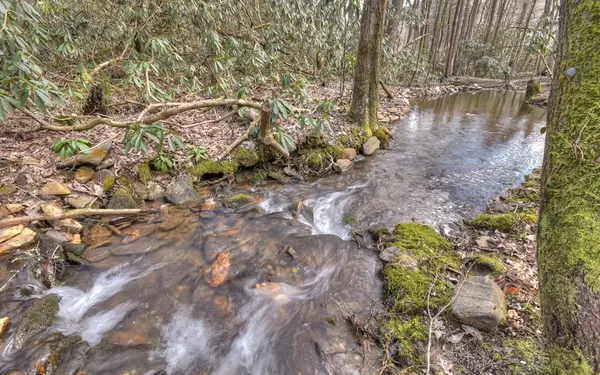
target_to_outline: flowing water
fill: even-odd
[[[356,164],[355,170],[314,183],[261,188],[253,193],[266,197],[260,205],[251,205],[236,211],[178,212],[174,230],[153,222],[133,226],[143,237],[126,245],[119,239],[94,251],[93,264],[68,268],[65,285],[47,290],[23,270],[1,294],[0,316],[9,316],[12,322],[0,343],[0,374],[17,369],[33,374],[36,361],[61,353],[56,374],[155,374],[162,370],[169,374],[376,374],[380,351],[362,341],[346,318],[363,323],[383,308],[380,299],[380,264],[375,253],[350,240],[348,232],[412,219],[439,226],[454,222],[483,208],[488,200],[541,164],[545,110],[524,105],[522,94],[490,91],[473,94],[463,93],[420,102],[410,115],[400,121],[394,129],[395,139],[387,150]],[[19,336],[17,325],[33,302],[49,295],[61,296],[59,310],[52,326],[25,340]],[[302,201],[305,208],[297,215],[294,202]]]

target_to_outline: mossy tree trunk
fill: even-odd
[[[543,169],[538,250],[542,311],[553,373],[561,375],[592,375],[600,371],[600,50],[597,45],[600,40],[600,0],[563,0],[560,9],[559,47],[549,111],[546,149]]]
[[[363,5],[359,43],[355,71],[354,84],[350,114],[353,119],[362,127],[368,136],[372,135],[372,130],[378,128],[378,112],[380,69],[382,46],[385,23],[385,15],[387,7],[387,0],[366,0]]]

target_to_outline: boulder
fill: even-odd
[[[81,209],[85,208],[93,202],[94,202],[94,198],[89,196],[70,196],[65,198],[65,202],[71,206],[77,209]]]
[[[353,163],[351,160],[347,159],[339,159],[336,163],[336,164],[339,169],[341,173],[343,173],[349,170],[353,167]]]
[[[138,203],[132,193],[130,189],[123,187],[119,187],[115,192],[108,203],[107,208],[112,209],[131,209],[138,208]]]
[[[24,228],[19,234],[0,244],[0,254],[7,251],[20,248],[31,244],[34,242],[37,234],[33,231],[28,228]]]
[[[340,159],[344,159],[353,160],[356,156],[357,154],[355,149],[351,148],[346,148],[341,154],[339,158]]]
[[[473,277],[468,277],[462,284],[458,284],[452,306],[452,311],[456,318],[463,323],[484,331],[489,331],[495,328],[498,324],[506,319],[506,309],[503,291],[499,288],[497,284],[488,278],[483,276],[475,276]]]
[[[53,181],[53,182],[46,183],[41,189],[41,193],[45,195],[56,196],[66,196],[71,194],[71,190],[65,185],[62,183]]]
[[[75,173],[74,179],[78,182],[84,184],[92,180],[95,176],[95,172],[92,168],[88,167],[80,167]]]
[[[379,150],[380,144],[380,143],[379,139],[375,137],[371,137],[364,143],[362,149],[362,153],[367,156],[373,155],[378,148]]]
[[[165,192],[165,197],[167,201],[173,204],[181,204],[189,202],[196,202],[200,200],[200,196],[193,186],[191,179],[188,177],[184,177],[170,184],[167,188]]]
[[[59,306],[60,298],[56,295],[50,295],[33,303],[32,307],[26,312],[22,320],[14,333],[14,338],[12,344],[12,348],[15,350],[20,350],[27,341],[51,326],[53,324],[55,317],[59,310]]]

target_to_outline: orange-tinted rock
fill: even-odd
[[[218,311],[223,314],[228,314],[229,312],[229,302],[226,296],[216,296],[213,302],[214,308]]]
[[[214,263],[208,268],[204,272],[204,277],[207,283],[213,287],[216,287],[223,284],[226,281],[229,269],[231,265],[231,253],[220,253]]]
[[[6,328],[7,327],[9,322],[9,318],[7,317],[5,317],[0,319],[0,339]]]

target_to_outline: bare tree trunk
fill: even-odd
[[[484,41],[486,43],[488,42],[492,27],[494,23],[494,18],[496,10],[498,0],[492,0],[490,7],[487,27],[485,36]]]
[[[366,135],[371,135],[373,129],[378,128],[378,109],[381,54],[385,21],[385,14],[387,6],[387,0],[366,0],[361,18],[361,30],[355,70],[354,85],[350,115],[364,130]]]
[[[560,18],[558,55],[549,107],[547,139],[542,178],[540,221],[538,233],[538,253],[542,312],[548,344],[548,350],[553,374],[591,375],[600,372],[600,254],[597,247],[600,242],[600,217],[598,211],[600,204],[600,108],[600,50],[597,43],[600,38],[600,2],[596,0],[563,0],[560,7]]]
[[[444,75],[446,78],[452,76],[454,71],[454,62],[456,55],[457,40],[458,38],[461,11],[464,0],[458,0],[455,11],[450,36],[450,40],[447,57],[446,64],[445,74]]]

